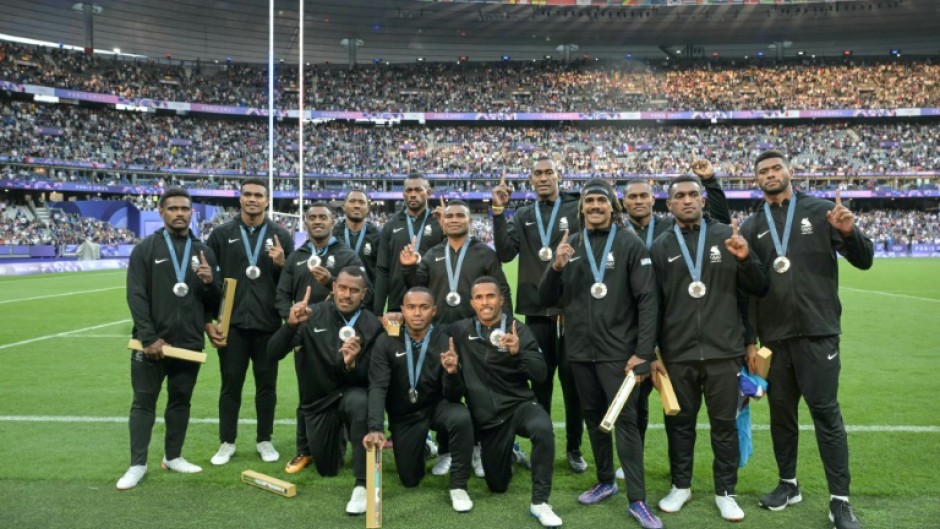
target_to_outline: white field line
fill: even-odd
[[[80,338],[113,339],[120,338],[129,339],[131,334],[78,334],[76,335],[70,335],[69,338]]]
[[[81,328],[69,331],[42,336],[8,344],[0,345],[0,350],[37,342],[60,337],[68,336],[86,331],[99,329],[129,322],[132,321],[129,319],[125,319],[88,327]]]
[[[37,277],[4,276],[3,280],[0,280],[0,283],[13,282],[19,283],[31,281],[43,281],[57,279],[76,279],[75,273],[57,273],[53,274],[44,274]],[[121,272],[126,274],[126,269],[120,269],[116,270],[102,270],[82,272],[77,272],[83,274],[94,274],[100,276],[104,276],[113,273]]]
[[[873,290],[844,287],[840,287],[840,290],[844,290],[863,293],[880,295],[890,297],[915,300],[936,303],[940,303],[940,299],[915,296]]]
[[[81,291],[65,292],[54,294],[33,297],[5,300],[0,301],[0,305],[12,303],[29,301],[56,298],[67,296],[100,292],[127,288],[124,286],[117,286],[115,287],[110,287],[95,289]]]
[[[122,424],[128,421],[128,417],[84,416],[38,416],[0,415],[0,422],[62,423],[109,423]],[[850,433],[876,433],[880,432],[899,433],[940,433],[940,426],[886,425],[847,425],[846,430]],[[218,418],[190,418],[190,424],[218,424]],[[294,419],[275,420],[275,424],[282,426],[292,426],[297,423]],[[752,429],[756,431],[769,431],[769,425],[763,424],[752,425]],[[239,419],[239,424],[252,425],[257,423],[255,419]],[[664,428],[663,423],[649,423],[650,428],[660,430]],[[799,430],[804,431],[814,431],[813,425],[800,425]],[[709,430],[709,423],[699,423],[696,428],[700,430]],[[554,423],[555,429],[564,429],[565,426],[563,422]],[[157,422],[162,423],[164,419],[157,417]]]

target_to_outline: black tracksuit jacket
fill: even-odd
[[[388,220],[380,234],[376,270],[375,295],[373,301],[373,313],[382,315],[387,302],[388,312],[398,312],[406,289],[400,263],[400,252],[407,245],[412,243],[408,233],[405,209]],[[424,254],[445,239],[439,223],[430,210],[426,209],[428,213],[425,229],[420,235],[419,253]],[[414,229],[418,230],[424,217],[424,212],[414,221]]]
[[[333,235],[355,252],[355,248],[360,236],[364,236],[365,240],[360,247],[358,255],[364,266],[370,282],[373,286],[376,282],[376,270],[379,248],[380,230],[373,224],[366,221],[363,228],[364,234],[351,232],[348,243],[345,238],[345,220],[341,220],[335,224],[333,231]],[[371,303],[367,304],[371,308]]]
[[[332,282],[327,286],[320,285],[307,266],[307,261],[312,255],[312,242],[308,240],[287,257],[277,287],[275,305],[281,317],[286,320],[292,304],[303,299],[307,286],[311,286],[311,295],[309,301],[311,305],[324,300],[332,293]],[[363,264],[351,249],[337,239],[328,244],[326,253],[321,256],[321,266],[326,268],[332,274],[334,281],[340,270],[348,266],[353,266],[363,269]],[[363,303],[364,307],[371,307],[371,285],[367,285],[368,291]]]
[[[706,205],[706,221],[715,222],[730,224],[731,217],[726,196],[717,178],[713,177],[707,180],[702,180],[703,186],[707,192]],[[665,232],[672,230],[676,219],[670,215],[663,217],[656,218],[653,228],[653,241]],[[648,236],[649,223],[645,226],[641,226],[628,217],[628,222],[636,234],[645,244]]]

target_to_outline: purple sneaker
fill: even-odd
[[[620,491],[615,483],[598,483],[589,490],[581,494],[578,498],[579,503],[586,505],[594,505],[615,495]]]
[[[663,525],[660,519],[652,513],[647,505],[644,501],[634,501],[629,504],[628,511],[639,523],[644,529],[662,529]]]

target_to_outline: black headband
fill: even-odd
[[[586,196],[590,194],[601,194],[605,196],[611,204],[614,201],[609,190],[603,186],[597,185],[592,185],[587,187],[582,190],[582,196]]]

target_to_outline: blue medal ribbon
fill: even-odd
[[[700,282],[702,273],[706,231],[706,223],[703,217],[701,221],[700,230],[696,252],[696,260],[693,264],[690,253],[678,224],[674,224],[674,231],[685,262],[692,278],[692,282]]]
[[[321,256],[321,257],[326,255],[329,249],[329,247],[337,241],[335,237],[331,237],[325,246],[321,249],[316,248],[316,247],[312,241],[309,242],[309,247],[312,255]]]
[[[549,247],[552,229],[553,228],[559,211],[560,211],[561,197],[558,197],[554,204],[547,226],[543,226],[543,224],[540,205],[537,202],[535,209],[536,225],[538,230],[540,241],[543,248]]]
[[[409,238],[409,242],[416,238],[414,251],[418,254],[424,231],[430,212],[426,207],[424,217],[419,228],[417,239],[414,227],[414,219],[406,213],[406,219]]]
[[[486,340],[482,333],[482,325],[479,319],[475,317],[475,326],[478,336],[482,339]],[[504,333],[506,332],[507,317],[506,313],[503,313],[502,316],[500,327],[499,329]]]
[[[167,230],[165,229],[163,233],[166,244],[171,257],[171,261],[173,265],[176,277],[177,283],[184,283],[185,275],[191,252],[192,240],[189,236],[186,239],[182,261],[178,261],[175,247]]]
[[[606,266],[598,267],[588,235],[588,231],[586,227],[583,230],[583,236],[587,258],[594,278],[596,283],[603,283],[603,279],[606,271]],[[609,253],[611,249],[617,229],[617,224],[611,224],[610,229],[602,255],[603,262],[606,264],[606,257]]]
[[[417,381],[424,363],[429,345],[431,335],[433,331],[433,324],[427,330],[425,336],[419,344],[420,350],[417,365],[413,360],[413,355],[412,338],[406,331],[405,342],[405,349],[407,364],[407,371],[409,379],[410,389],[415,391]]]
[[[656,219],[655,215],[651,214],[650,222],[647,227],[646,244],[647,249],[650,250],[652,246],[655,229],[655,225]]]
[[[456,265],[456,269],[453,269],[451,263],[452,261],[450,256],[451,250],[449,243],[445,245],[445,264],[448,280],[449,292],[457,292],[459,276],[467,250],[471,239],[467,238],[460,249]]]
[[[787,252],[796,206],[797,196],[795,192],[791,197],[788,207],[782,241],[778,234],[772,215],[770,205],[765,201],[764,206],[764,210],[772,240],[778,257],[785,257]]]
[[[358,255],[365,239],[365,235],[366,227],[364,226],[358,233],[358,238],[356,243],[354,247],[354,252]],[[348,224],[344,223],[344,233],[345,241],[346,245],[352,248],[353,246],[350,241],[350,235],[351,233],[349,229]]]
[[[265,222],[260,230],[257,240],[255,244],[254,252],[251,251],[247,232],[244,226],[239,226],[241,232],[241,236],[249,263],[250,266],[257,266],[257,262],[260,254],[267,228],[267,224]]]

